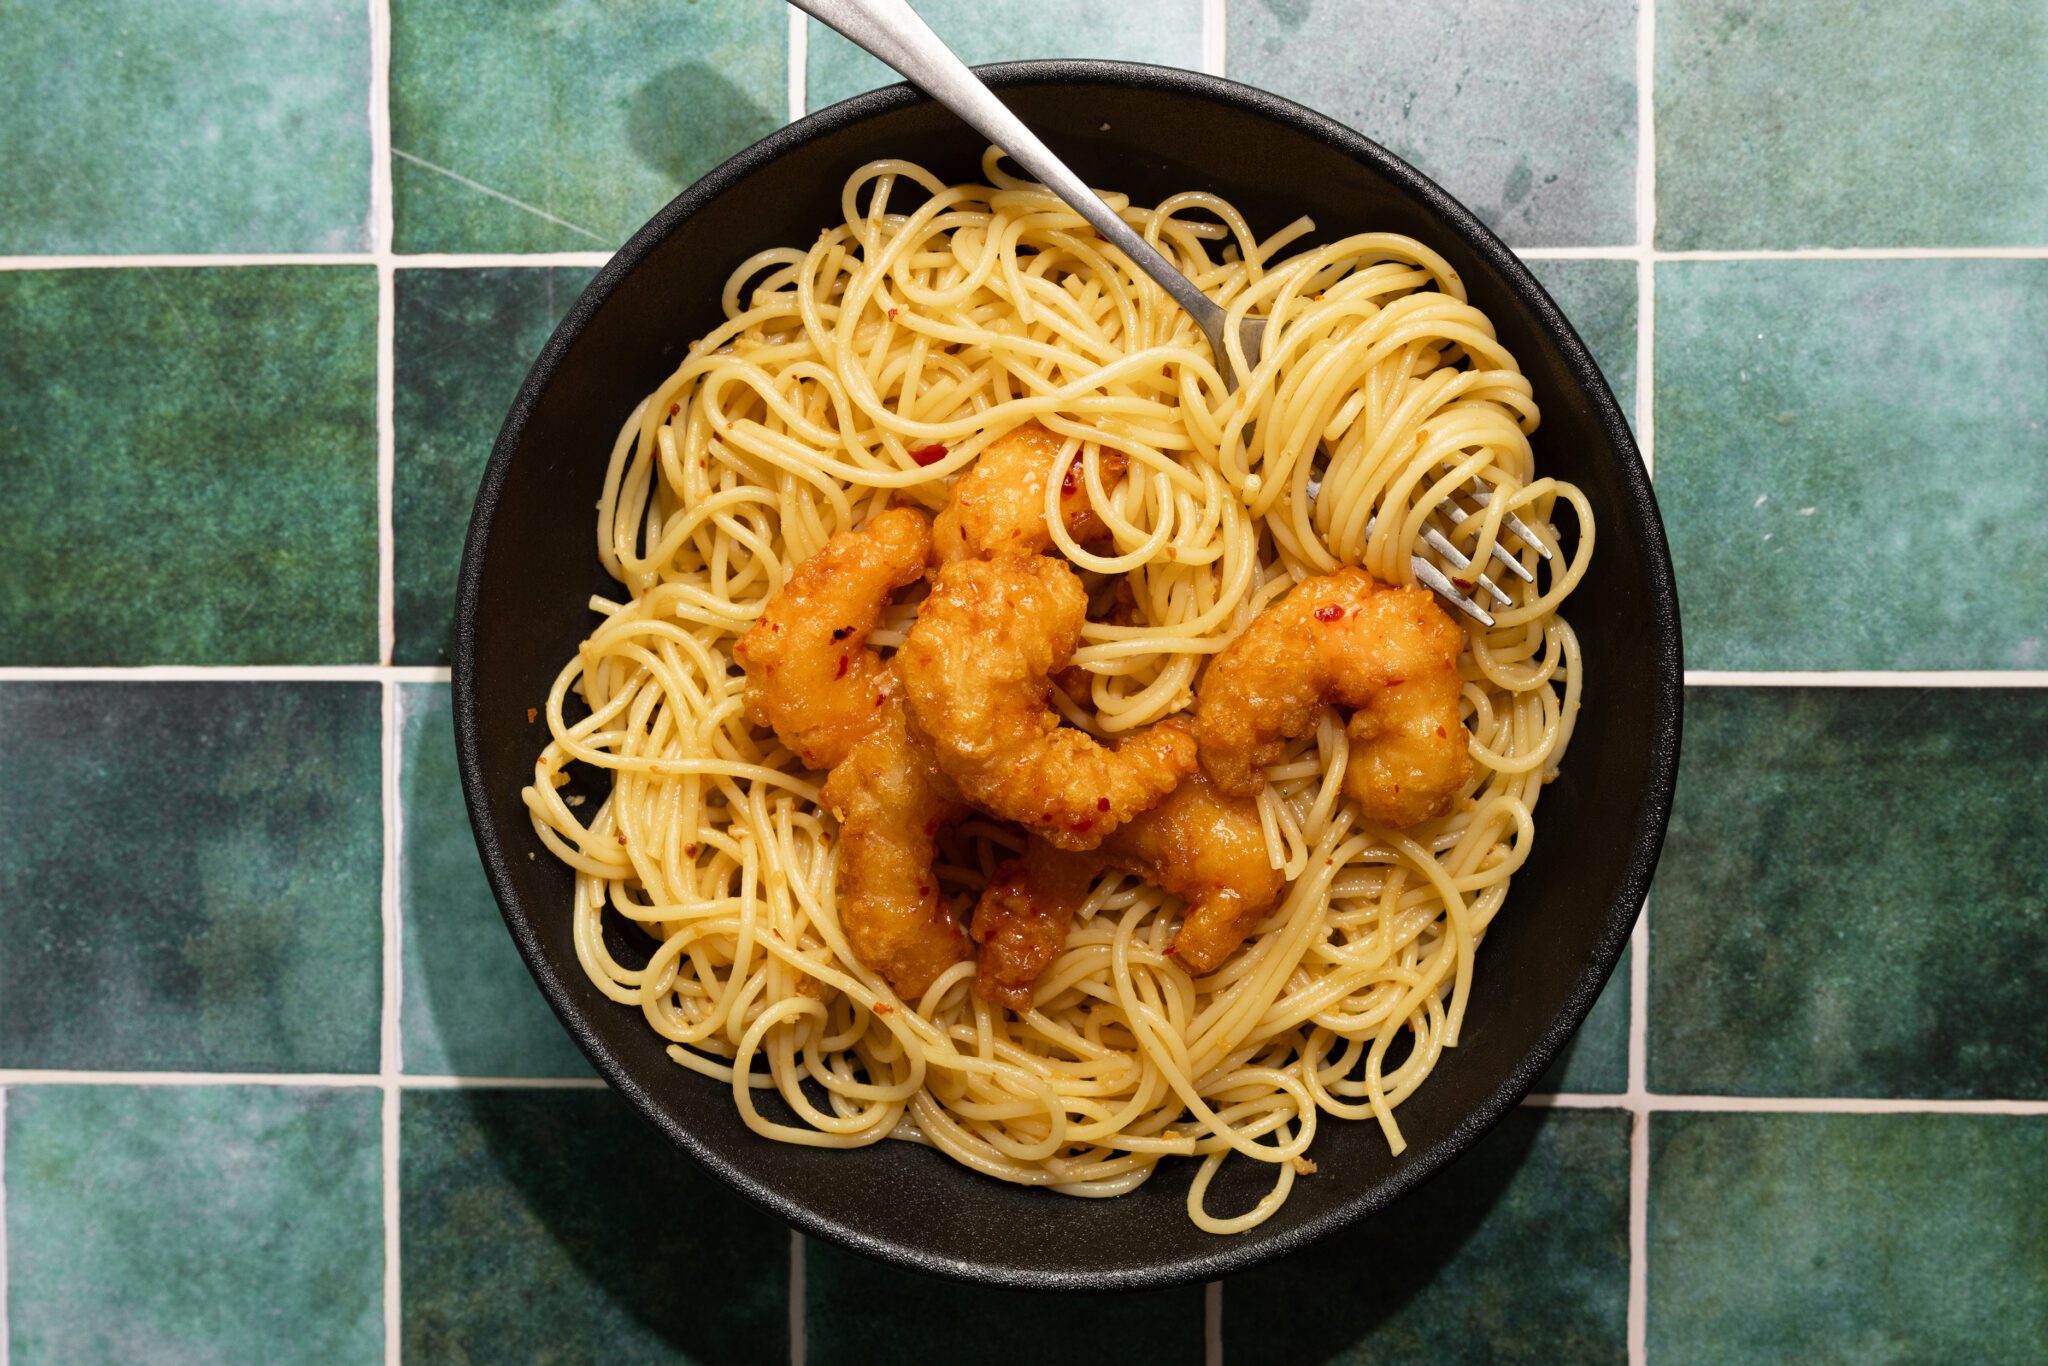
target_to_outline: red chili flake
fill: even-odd
[[[881,694],[876,697],[875,706],[878,709],[884,706],[886,699],[886,694]]]
[[[536,721],[538,713],[538,709],[534,707],[529,707],[526,711],[526,716],[528,724],[532,724]]]
[[[616,835],[616,838],[618,843],[623,846],[627,843],[627,838],[622,834]]]
[[[1177,944],[1169,944],[1163,952],[1163,956],[1168,957],[1174,957],[1177,951]]]
[[[876,1002],[873,1008],[873,1012],[879,1016],[885,1016],[893,1013],[893,1008],[885,1002]]]
[[[1399,677],[1388,678],[1385,687],[1397,687],[1403,685],[1406,679]]]
[[[910,458],[920,467],[928,467],[944,459],[948,452],[943,444],[933,444],[909,451]]]
[[[1440,725],[1436,727],[1436,732],[1439,738],[1447,738],[1447,733],[1444,727]]]
[[[1109,812],[1111,804],[1107,796],[1098,798],[1096,809],[1100,812]]]
[[[849,668],[849,656],[841,655],[838,666],[834,676],[837,679],[845,676]]]
[[[854,632],[852,626],[846,626],[834,629],[831,635],[831,639],[835,642],[841,641]]]
[[[929,896],[931,892],[931,888],[929,884],[920,884],[917,894],[921,897]]]
[[[1078,486],[1079,468],[1078,464],[1070,464],[1067,469],[1062,479],[1061,490],[1063,496],[1073,495]]]
[[[1092,817],[1081,817],[1071,822],[1071,829],[1076,832],[1085,832],[1092,828],[1094,821]]]
[[[1461,593],[1470,593],[1475,585],[1472,580],[1453,577],[1451,582]]]
[[[689,843],[684,848],[685,857],[694,858],[700,853],[700,846],[694,843]]]
[[[672,403],[669,413],[671,417],[679,414],[680,410],[680,402]]]
[[[1345,608],[1335,605],[1325,605],[1315,608],[1313,615],[1318,621],[1326,624],[1335,622],[1343,617]]]
[[[890,308],[887,313],[887,316],[891,321],[897,318],[899,311],[897,308]]]

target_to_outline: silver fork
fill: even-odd
[[[1234,392],[1242,379],[1225,344],[1226,310],[1207,296],[1085,184],[939,38],[905,0],[790,0],[791,5],[813,16],[899,72],[997,146],[1080,215],[1173,298],[1190,315],[1207,340],[1228,389]],[[1494,618],[1435,564],[1418,553],[1410,561],[1417,579],[1465,614],[1491,626]],[[1262,351],[1265,319],[1246,318],[1237,335],[1246,370],[1257,367]],[[1470,560],[1433,527],[1422,538],[1429,548],[1459,570],[1470,568]],[[1504,525],[1547,558],[1549,551],[1512,515]],[[1523,578],[1533,578],[1519,560],[1495,544],[1494,557]],[[1475,580],[1499,606],[1511,601],[1492,580],[1482,575]],[[1484,493],[1476,493],[1473,500],[1483,506]]]

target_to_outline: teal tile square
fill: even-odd
[[[2048,260],[1907,260],[1664,262],[1656,268],[1656,483],[1678,575],[1689,668],[1716,670],[2040,669],[2048,664],[2048,365]]]
[[[1629,1115],[1623,1111],[1522,1109],[1441,1175],[1383,1212],[1296,1255],[1227,1281],[1223,1305],[1224,1359],[1339,1364],[1466,1361],[1547,1363],[1625,1361],[1629,1269],[1628,1226]]]
[[[1379,142],[1432,177],[1515,246],[1618,245],[1636,241],[1635,194],[1637,150],[1635,0],[1557,0],[1536,10],[1506,5],[1445,7],[1422,13],[1392,0],[1236,0],[1227,7],[1227,75],[1309,105]]]
[[[383,1357],[380,1094],[376,1089],[233,1086],[148,1087],[79,1085],[16,1087],[5,1096],[7,1307],[15,1366],[85,1362],[176,1363],[378,1363]]]
[[[1648,1225],[1648,1357],[1658,1362],[2038,1362],[2048,1335],[2048,1206],[2037,1194],[2048,1187],[2048,1121],[2039,1116],[1660,1113],[1651,1117]]]
[[[84,665],[374,662],[377,658],[376,277],[368,267],[0,271],[0,505],[7,509],[6,554],[0,557],[0,664]]]
[[[2048,689],[1765,689],[1712,687],[1689,690],[1677,799],[1652,900],[1649,1080],[1653,1091],[1710,1094],[1975,1098],[2048,1097],[2048,1048],[2043,1047],[2039,1005],[2048,995],[2048,835],[2038,818],[2048,799]]]
[[[400,909],[403,928],[402,991],[402,1063],[407,1073],[497,1077],[586,1077],[591,1067],[547,1006],[511,940],[485,878],[463,804],[455,758],[448,687],[436,684],[400,686],[402,834],[400,850]],[[545,731],[536,727],[536,751]]]
[[[972,1286],[900,1269],[810,1238],[805,1244],[806,1336],[809,1360],[844,1366],[884,1365],[902,1362],[1029,1362],[1061,1344],[1071,1345],[1075,1358],[1127,1366],[1166,1366],[1203,1360],[1204,1292],[1200,1286],[1136,1293],[1049,1295]]]
[[[358,0],[212,0],[204,4],[165,4],[144,0],[72,0],[71,4],[0,4],[0,52],[7,53],[9,78],[0,82],[0,139],[8,169],[0,179],[0,255],[365,251],[371,246],[370,9]]]
[[[2048,240],[2048,7],[2005,0],[1944,0],[1918,5],[1758,5],[1749,0],[1663,0],[1656,9],[1657,245],[1671,249],[2032,245]]]
[[[994,23],[988,5],[971,0],[921,0],[916,11],[963,60],[970,64],[1054,57],[1117,59],[1191,68],[1201,65],[1202,0],[1043,0],[1031,5],[1006,7]],[[900,75],[821,24],[811,20],[807,37],[806,100],[812,112],[858,93],[903,80]]]
[[[548,337],[593,274],[586,269],[514,267],[494,269],[402,269],[394,275],[394,663],[446,664],[461,553],[481,473],[513,398]]]
[[[405,1091],[401,1108],[402,1342],[406,1359],[426,1362],[559,1360],[615,1363],[688,1362],[733,1366],[788,1362],[789,1231],[717,1183],[608,1091],[591,1089]]]
[[[396,244],[407,252],[610,250],[676,194],[723,160],[780,126],[787,112],[788,20],[784,6],[750,0],[539,0],[393,0],[390,87]]]
[[[1626,951],[1577,1033],[1533,1089],[1538,1094],[1575,1093],[1617,1094],[1627,1089],[1632,966]],[[1478,961],[1481,974],[1486,971],[1486,955],[1483,946]]]
[[[0,892],[0,1068],[373,1073],[378,1067],[381,1000],[381,696],[376,685],[316,683],[14,682],[0,688]]]
[[[1587,345],[1624,414],[1636,415],[1639,280],[1635,262],[1624,260],[1565,260],[1533,260],[1525,263]]]

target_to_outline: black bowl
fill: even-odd
[[[806,243],[838,217],[842,180],[869,159],[907,155],[949,180],[977,179],[981,138],[907,86],[861,95],[783,129],[719,167],[662,210],[602,271],[555,332],[516,397],[481,484],[461,571],[454,646],[454,713],[463,785],[480,852],[509,928],[546,998],[605,1077],[681,1147],[735,1187],[806,1232],[912,1267],[1012,1287],[1104,1290],[1212,1279],[1290,1251],[1388,1205],[1474,1143],[1520,1100],[1580,1025],[1624,948],[1657,859],[1673,792],[1680,725],[1680,640],[1672,571],[1652,492],[1625,420],[1583,344],[1513,253],[1439,187],[1374,143],[1317,113],[1251,88],[1183,71],[1109,62],[1045,61],[983,68],[983,76],[1087,180],[1150,202],[1195,186],[1227,195],[1262,233],[1310,213],[1323,240],[1366,229],[1409,233],[1447,256],[1531,378],[1544,416],[1536,441],[1540,468],[1580,485],[1595,510],[1599,552],[1567,611],[1585,649],[1585,706],[1566,766],[1541,801],[1539,838],[1483,948],[1464,1038],[1399,1112],[1410,1147],[1394,1159],[1374,1124],[1325,1121],[1312,1152],[1321,1167],[1265,1225],[1233,1238],[1200,1233],[1183,1211],[1194,1162],[1168,1161],[1142,1189],[1116,1200],[1074,1200],[977,1177],[932,1150],[890,1142],[856,1151],[817,1150],[760,1139],[739,1122],[726,1087],[676,1068],[637,1011],[610,1003],[585,979],[569,940],[570,875],[541,850],[520,800],[538,740],[525,718],[592,624],[587,595],[617,591],[596,562],[590,520],[611,438],[631,407],[677,364],[688,342],[715,325],[721,282],[740,261],[763,246]],[[1219,1175],[1211,1208],[1247,1208],[1270,1178],[1241,1161]]]

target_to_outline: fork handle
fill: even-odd
[[[792,5],[824,23],[896,70],[995,144],[1077,212],[1170,295],[1207,330],[1222,328],[1224,312],[1073,173],[939,38],[905,0],[789,0]]]

